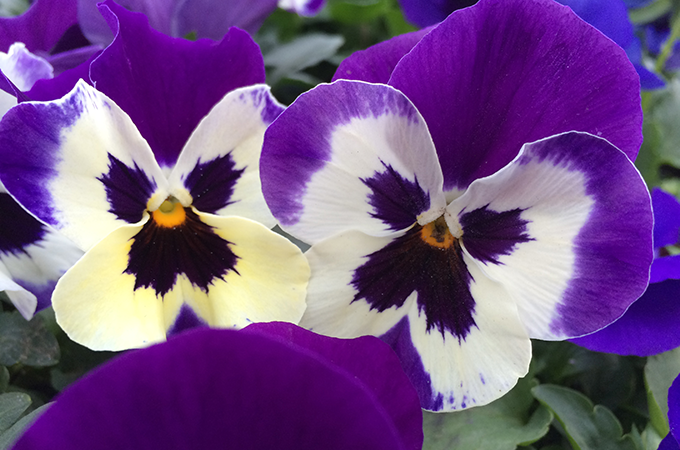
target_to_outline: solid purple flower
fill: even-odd
[[[654,235],[655,258],[651,268],[650,283],[644,294],[630,306],[624,315],[615,322],[598,332],[571,341],[590,350],[626,355],[649,356],[673,349],[680,346],[680,301],[680,255],[670,255],[664,248],[668,246],[676,246],[680,241],[680,204],[675,197],[657,188],[652,193],[652,202],[655,221]]]
[[[623,50],[560,4],[540,0],[506,0],[502,4],[489,0],[455,12],[432,30],[402,36],[350,56],[340,65],[333,84],[318,86],[300,97],[266,130],[260,173],[267,203],[283,228],[312,246],[307,254],[312,270],[303,327],[342,338],[366,334],[379,336],[393,347],[419,394],[423,408],[434,410],[462,409],[490,402],[509,390],[526,371],[531,357],[530,338],[558,340],[587,334],[612,322],[646,289],[652,256],[652,221],[649,193],[632,163],[641,142],[641,115],[638,77]]]
[[[123,355],[90,373],[66,389],[14,445],[14,450],[49,449],[57,450],[78,449],[104,450],[161,448],[169,450],[193,448],[207,450],[230,448],[261,450],[277,449],[314,450],[321,449],[416,450],[422,447],[422,415],[414,389],[399,368],[399,362],[388,347],[375,338],[366,337],[353,340],[342,340],[323,337],[285,323],[254,324],[241,331],[204,329],[186,333],[162,344]]]

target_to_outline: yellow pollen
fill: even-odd
[[[450,232],[443,215],[438,218],[438,219],[423,226],[421,230],[421,239],[428,244],[434,247],[445,249],[454,244],[455,239]]]
[[[178,202],[174,202],[170,200],[165,200],[158,209],[152,212],[152,217],[156,224],[163,227],[172,228],[180,225],[184,223],[186,219],[186,213],[184,207]]]

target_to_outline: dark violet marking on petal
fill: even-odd
[[[369,203],[375,211],[371,216],[380,220],[389,226],[390,230],[396,231],[403,230],[413,225],[417,220],[417,216],[421,213],[428,210],[430,206],[430,198],[429,193],[425,192],[419,184],[417,178],[412,182],[404,178],[389,165],[382,163],[387,168],[385,172],[375,174],[369,178],[360,180],[373,191],[369,196]]]
[[[203,163],[199,159],[197,164],[194,168],[186,177],[184,182],[186,187],[190,192],[193,198],[193,206],[202,212],[213,213],[226,206],[234,202],[230,200],[236,184],[246,168],[236,169],[236,165],[230,153],[225,154],[210,161]]]
[[[15,254],[25,252],[24,248],[42,239],[46,232],[45,228],[40,222],[27,212],[8,194],[4,193],[0,193],[0,253],[11,253]]]
[[[167,331],[167,336],[175,335],[187,330],[194,328],[208,326],[208,324],[199,317],[191,307],[186,304],[182,304],[179,312],[172,326]]]
[[[421,236],[422,227],[417,225],[403,235],[397,238],[381,249],[369,255],[367,262],[355,270],[351,283],[357,291],[353,301],[364,299],[374,309],[382,312],[392,307],[401,307],[412,292],[416,291],[419,313],[425,313],[428,333],[435,327],[444,337],[445,331],[449,332],[460,340],[465,338],[471,328],[476,325],[473,317],[475,302],[468,288],[472,278],[464,262],[461,249],[457,241],[447,248],[434,247],[426,243]]]
[[[432,391],[430,374],[424,368],[421,357],[412,342],[408,317],[404,317],[393,327],[383,335],[379,337],[392,348],[399,358],[401,365],[418,394],[420,401],[421,407],[434,411],[443,409],[443,396],[440,392],[435,396]]]
[[[501,212],[488,209],[488,204],[483,207],[466,213],[461,213],[459,220],[463,230],[463,242],[470,255],[479,261],[486,263],[500,264],[497,258],[501,255],[510,255],[518,244],[535,240],[526,233],[528,221],[521,219],[521,214],[524,210],[519,208]]]
[[[193,285],[206,292],[214,279],[222,277],[232,270],[237,273],[235,266],[238,258],[230,249],[231,243],[221,238],[190,209],[185,209],[186,218],[183,224],[171,228],[158,225],[153,219],[149,220],[135,237],[129,255],[128,268],[123,272],[136,275],[135,288],[153,288],[160,297],[166,294],[174,287],[178,275],[184,274]]]
[[[109,154],[109,172],[97,178],[104,184],[110,208],[108,211],[115,215],[120,219],[130,223],[138,223],[142,218],[148,201],[156,188],[155,182],[146,175],[135,163],[134,168],[130,168],[121,161]]]

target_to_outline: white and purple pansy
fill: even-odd
[[[646,289],[652,257],[652,217],[648,190],[632,162],[642,141],[638,77],[622,50],[563,6],[545,0],[509,0],[502,3],[484,0],[472,7],[454,13],[409,50],[409,39],[379,46],[384,52],[369,50],[339,67],[343,75],[382,77],[398,50],[406,53],[390,74],[388,85],[346,79],[319,86],[302,95],[267,128],[260,167],[264,194],[272,212],[286,230],[313,245],[307,253],[312,272],[308,293],[308,308],[300,324],[317,332],[342,337],[375,334],[393,346],[427,410],[449,411],[485,404],[505,394],[527,371],[531,356],[530,338],[559,340],[591,333],[614,321]]]
[[[252,322],[279,320],[297,322],[305,309],[304,295],[310,268],[297,246],[270,230],[276,224],[265,204],[259,183],[258,162],[265,128],[283,109],[271,95],[267,86],[257,83],[264,75],[260,51],[247,34],[234,28],[219,44],[206,41],[190,42],[167,37],[150,29],[143,17],[108,2],[103,10],[118,29],[117,38],[89,68],[96,90],[81,79],[69,94],[57,101],[23,103],[9,111],[0,123],[0,177],[8,190],[26,209],[73,240],[86,254],[58,283],[52,300],[58,323],[73,340],[94,349],[117,350],[148,345],[188,328],[204,325],[240,328]],[[196,72],[170,71],[191,59],[200,59]],[[201,91],[180,92],[180,88],[198,86],[202,77],[205,84]],[[157,67],[158,57],[166,57],[163,68]],[[131,42],[147,42],[142,50]]]

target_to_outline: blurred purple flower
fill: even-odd
[[[639,74],[643,89],[655,89],[663,87],[665,84],[662,79],[645,67],[642,62],[642,53],[639,39],[634,35],[632,25],[628,17],[626,6],[622,0],[556,0],[560,3],[570,7],[581,18],[599,30],[623,48]],[[399,0],[407,20],[421,27],[433,25],[445,19],[451,12],[474,4],[477,0]]]
[[[36,0],[25,13],[19,16],[10,18],[0,18],[0,51],[7,52],[10,46],[16,42],[22,42],[30,52],[45,59],[54,69],[55,75],[86,62],[95,53],[101,49],[101,45],[93,45],[82,35],[78,23],[76,4],[75,0]]]
[[[225,448],[263,450],[277,449],[284,450],[419,450],[423,444],[422,415],[416,394],[391,350],[377,339],[368,337],[346,340],[323,337],[286,323],[253,324],[242,331],[201,329],[185,333],[165,343],[123,355],[88,374],[65,390],[56,400],[28,429],[15,445],[13,450],[52,450],[189,449],[216,450]]]
[[[220,41],[232,25],[253,34],[258,30],[266,18],[279,6],[305,16],[315,15],[324,4],[324,0],[149,0],[119,0],[117,3],[129,10],[144,13],[149,19],[150,25],[156,30],[173,37],[186,37],[192,35],[198,38],[208,38]],[[102,0],[78,0],[78,19],[85,35],[90,41],[106,46],[113,39],[113,35],[95,6]]]
[[[671,195],[657,188],[652,193],[653,210],[655,219],[654,232],[655,259],[651,267],[650,284],[645,292],[625,313],[620,319],[602,330],[587,336],[572,340],[576,344],[595,351],[628,355],[648,356],[666,351],[680,346],[680,265],[680,255],[669,255],[664,247],[677,245],[680,241],[680,203]]]

